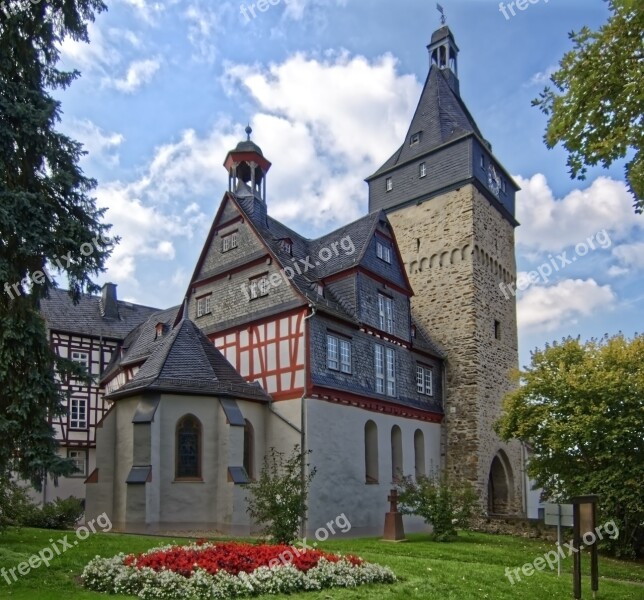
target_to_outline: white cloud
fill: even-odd
[[[324,59],[297,54],[282,63],[268,66],[227,65],[224,83],[229,94],[250,94],[259,109],[253,120],[254,138],[262,147],[267,158],[277,158],[269,177],[269,209],[274,216],[288,220],[291,225],[298,221],[316,228],[330,228],[364,213],[368,187],[360,180],[375,171],[402,142],[420,92],[420,84],[413,76],[397,74],[397,61],[389,54],[371,62],[360,56],[352,57],[346,52],[339,53],[329,52]]]
[[[615,248],[613,251],[613,255],[619,260],[620,266],[614,267],[614,274],[623,274],[628,272],[631,270],[644,270],[644,242],[638,242],[630,244],[624,244]]]
[[[559,69],[559,65],[552,65],[548,67],[543,71],[535,73],[530,79],[529,82],[524,85],[524,87],[543,86],[551,84],[551,76]]]
[[[217,53],[217,46],[215,42],[222,27],[222,18],[224,13],[231,11],[231,4],[227,2],[218,3],[214,6],[195,2],[190,4],[183,13],[183,17],[188,23],[188,39],[194,50],[192,57],[195,61],[210,64],[214,63]]]
[[[139,19],[149,25],[156,25],[159,15],[165,11],[165,6],[160,2],[150,2],[147,0],[119,0],[123,3],[131,7]]]
[[[306,16],[306,12],[310,10],[314,7],[323,7],[334,4],[340,6],[346,6],[346,0],[288,0],[286,3],[286,8],[284,12],[284,18],[289,20],[300,21]]]
[[[61,56],[64,62],[70,64],[85,73],[98,72],[105,74],[109,69],[120,62],[121,58],[120,52],[113,46],[94,22],[88,22],[88,35],[90,43],[74,40],[68,36],[60,43]]]
[[[104,81],[108,84],[125,93],[132,93],[145,84],[151,81],[154,75],[159,69],[161,64],[159,59],[146,59],[134,61],[130,64],[124,77],[117,79]]]
[[[522,225],[517,230],[517,242],[521,251],[556,252],[585,241],[589,237],[603,230],[608,232],[613,242],[627,239],[634,230],[644,231],[644,219],[634,213],[632,206],[632,198],[628,191],[624,182],[616,181],[606,177],[599,177],[586,188],[573,190],[562,199],[556,199],[543,174],[537,174],[528,179],[518,176],[514,177],[522,189],[517,196],[517,218]]]
[[[551,286],[536,286],[528,289],[518,301],[517,310],[519,329],[526,332],[535,331],[552,331],[564,325],[576,324],[580,318],[588,317],[602,310],[610,309],[615,305],[617,298],[610,285],[601,286],[592,278],[587,280],[573,279],[565,280]]]
[[[88,119],[80,120],[72,119],[65,129],[72,138],[82,143],[88,154],[83,160],[99,160],[109,166],[116,166],[119,162],[118,147],[123,143],[125,139],[123,135],[119,133],[106,133],[95,124]]]

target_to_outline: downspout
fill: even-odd
[[[307,383],[308,379],[307,374],[307,362],[308,352],[310,345],[308,345],[304,354],[304,375],[305,379],[304,386],[304,393],[301,399],[301,449],[302,453],[301,476],[301,482],[304,487],[306,480],[306,466],[305,453],[307,449],[306,426],[306,411],[305,406],[307,391]],[[309,341],[308,330],[308,321],[316,315],[317,309],[313,304],[309,304],[312,313],[304,318],[305,328],[305,344]],[[302,520],[301,533],[302,540],[306,538],[306,530],[308,519],[306,510]]]

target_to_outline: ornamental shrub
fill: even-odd
[[[66,499],[57,499],[52,502],[48,502],[43,507],[31,506],[21,522],[26,526],[47,529],[68,529],[73,527],[77,523],[84,513],[83,502],[77,498],[71,496]]]
[[[268,536],[274,543],[290,545],[294,540],[301,525],[307,508],[306,503],[309,486],[316,472],[306,461],[306,457],[310,452],[301,453],[300,446],[296,444],[290,457],[272,447],[265,457],[259,480],[247,484],[250,494],[246,499],[248,503],[247,511],[255,522],[262,527],[263,534]]]
[[[442,542],[453,541],[457,535],[457,529],[468,529],[477,504],[477,496],[471,484],[451,482],[445,473],[439,474],[435,472],[430,477],[424,476],[419,476],[415,479],[410,476],[405,476],[398,485],[400,509],[403,514],[412,514],[422,517],[433,529],[432,535],[435,540]]]
[[[33,510],[33,506],[29,498],[25,489],[17,484],[10,476],[0,476],[0,531],[10,526],[20,526],[24,521],[27,515]]]

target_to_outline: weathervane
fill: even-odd
[[[443,7],[439,4],[437,2],[436,8],[437,6],[437,9],[441,15],[441,21],[442,25],[445,25],[446,21],[446,19]]]

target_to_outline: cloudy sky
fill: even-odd
[[[180,302],[211,221],[228,183],[222,163],[228,150],[238,142],[248,121],[254,129],[253,137],[274,164],[268,179],[269,213],[306,235],[316,237],[367,212],[367,187],[364,180],[401,144],[428,70],[427,42],[440,20],[433,0],[272,0],[263,13],[251,2],[232,1],[198,0],[107,0],[109,7],[90,28],[90,44],[67,41],[62,45],[63,66],[80,69],[83,77],[61,96],[64,114],[61,128],[85,144],[84,170],[100,182],[96,192],[99,205],[109,208],[106,219],[122,239],[99,282],[117,282],[121,298],[163,308]],[[570,181],[562,149],[547,150],[542,141],[545,117],[530,104],[569,45],[567,33],[584,25],[597,28],[608,14],[603,0],[541,0],[505,19],[496,0],[442,0],[460,50],[461,93],[495,153],[519,182],[517,248],[519,271],[526,273],[541,267],[541,275],[518,294],[521,363],[527,364],[530,349],[569,334],[584,338],[622,331],[630,335],[641,325],[644,305],[644,217],[635,216],[623,180],[623,164],[608,171],[592,169],[586,181]]]

